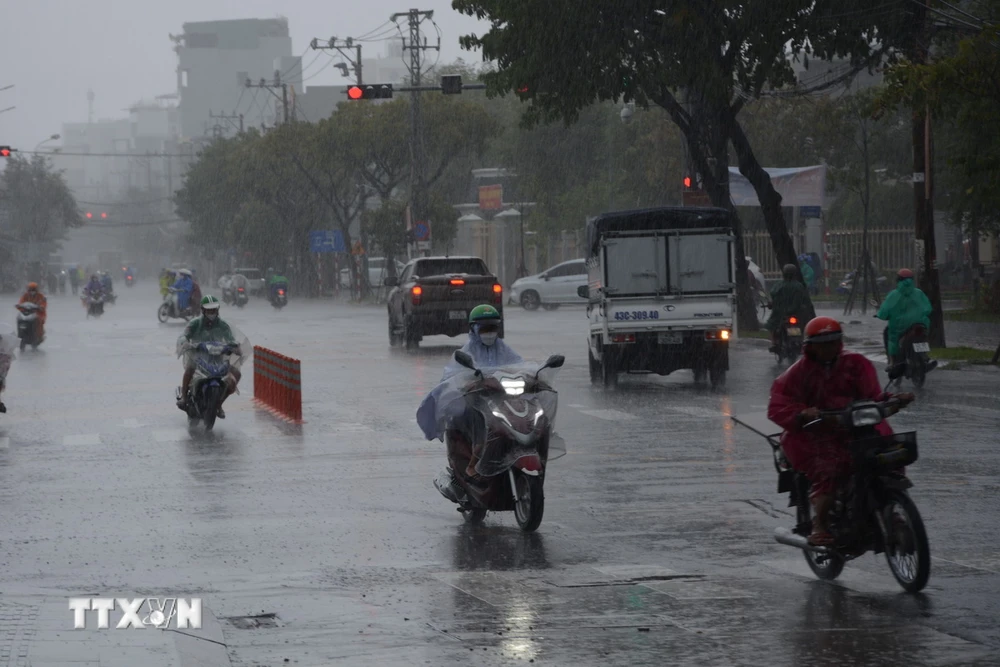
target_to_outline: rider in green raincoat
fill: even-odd
[[[897,288],[889,294],[875,317],[889,322],[883,335],[890,360],[899,355],[899,339],[909,328],[920,323],[929,330],[932,307],[928,298],[914,283],[913,272],[908,269],[901,269],[897,275]]]

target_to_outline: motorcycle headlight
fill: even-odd
[[[852,411],[852,423],[854,427],[864,427],[877,425],[883,421],[883,417],[881,411],[878,407],[865,407]]]
[[[501,378],[501,384],[507,395],[519,395],[524,393],[525,387],[525,381],[521,378]]]

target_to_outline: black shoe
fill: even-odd
[[[221,419],[225,419],[226,418],[225,413],[222,407],[220,406],[217,410],[217,418]]]

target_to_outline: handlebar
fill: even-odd
[[[835,423],[836,426],[850,427],[854,425],[850,418],[852,413],[858,409],[857,402],[839,410],[820,410],[819,417],[804,424],[802,428],[807,429],[819,424],[830,421]],[[896,397],[891,397],[883,401],[874,401],[870,402],[873,406],[878,408],[883,419],[891,415],[885,413],[889,410],[895,410],[892,414],[909,404]]]

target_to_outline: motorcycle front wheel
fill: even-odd
[[[217,386],[210,386],[204,392],[204,410],[203,417],[206,430],[211,432],[216,421],[218,409],[221,397],[221,387]]]
[[[523,532],[533,532],[538,528],[542,520],[544,509],[544,497],[543,486],[541,477],[526,475],[522,473],[516,473],[514,478],[516,487],[515,519]]]
[[[159,308],[157,313],[158,319],[160,323],[166,323],[169,317],[169,306],[166,304],[162,304]]]
[[[927,584],[930,572],[930,557],[929,544],[925,528],[918,510],[910,497],[903,491],[893,490],[889,492],[888,501],[882,510],[886,528],[885,543],[885,554],[887,562],[895,578],[906,592],[913,593],[921,591]]]

